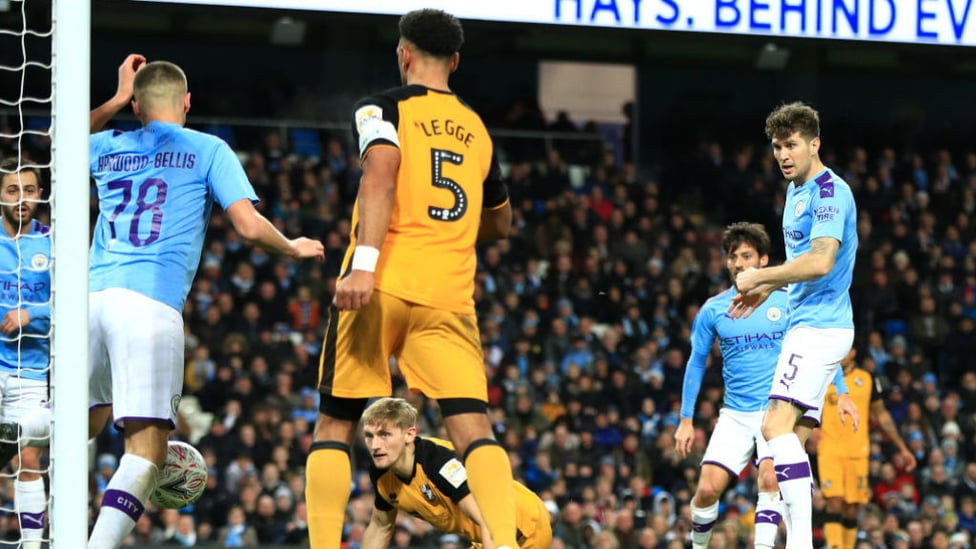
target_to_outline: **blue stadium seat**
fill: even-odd
[[[31,130],[36,130],[45,131],[49,129],[51,124],[51,119],[48,117],[28,117],[26,121],[26,129]]]
[[[235,137],[233,129],[229,126],[212,124],[206,126],[201,130],[204,132],[219,137],[229,145],[233,150],[235,147]]]
[[[907,336],[908,332],[908,326],[907,322],[901,319],[892,319],[885,322],[884,327],[885,336],[889,339],[897,335]]]
[[[290,147],[292,152],[300,156],[307,157],[317,157],[321,156],[321,144],[319,138],[318,131],[311,129],[291,129],[289,132]]]

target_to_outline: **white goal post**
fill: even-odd
[[[51,204],[53,249],[52,328],[53,332],[52,355],[53,428],[51,446],[51,503],[50,524],[53,549],[80,549],[88,546],[88,379],[87,375],[88,321],[89,177],[90,47],[90,0],[53,0],[52,20],[54,32],[52,54],[53,127]]]

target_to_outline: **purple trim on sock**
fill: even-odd
[[[765,510],[767,511],[759,511],[755,513],[755,525],[766,524],[778,525],[782,518],[780,512]]]
[[[112,403],[97,403],[99,404],[94,404],[89,406],[89,411],[93,411],[100,408],[108,407],[112,406]]]
[[[802,479],[811,477],[811,472],[809,462],[799,462],[797,463],[778,465],[774,465],[774,469],[776,473],[779,482]]]
[[[113,426],[120,431],[124,430],[124,423],[126,420],[150,422],[156,422],[168,424],[171,430],[176,428],[176,424],[169,418],[146,417],[134,416],[127,416],[116,419],[113,423]]]
[[[22,529],[39,530],[43,530],[45,522],[46,511],[37,513],[23,512],[19,512],[19,522]]]
[[[717,466],[728,472],[733,479],[737,479],[739,477],[739,473],[734,472],[730,468],[723,464],[719,462],[711,460],[705,460],[700,464],[704,465],[708,464]]]
[[[817,410],[820,408],[818,406],[814,406],[803,402],[797,399],[785,396],[772,394],[767,398],[784,401],[792,404],[807,411],[812,410]]]
[[[105,491],[102,500],[102,507],[109,507],[120,511],[130,517],[133,521],[137,521],[144,512],[144,504],[131,494],[124,491],[113,489],[109,489]]]
[[[693,522],[691,524],[691,528],[694,532],[699,533],[703,533],[711,531],[717,521],[713,519],[713,521],[704,524],[700,524]]]

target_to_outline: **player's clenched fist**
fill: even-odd
[[[356,310],[369,304],[374,288],[374,275],[372,272],[360,270],[353,270],[349,275],[341,279],[337,286],[333,304],[340,310]]]

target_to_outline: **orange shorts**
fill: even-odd
[[[476,315],[461,314],[410,303],[376,290],[368,306],[354,311],[339,311],[331,306],[320,363],[319,376],[320,392],[342,398],[369,398],[392,395],[390,357],[394,356],[409,388],[432,398],[469,398],[487,402],[487,382]]]
[[[517,538],[520,549],[549,549],[552,543],[553,535],[549,512],[540,498],[519,482],[515,482]],[[483,545],[477,542],[470,544],[470,549],[482,549]]]
[[[518,531],[520,535],[518,541],[520,548],[525,549],[548,549],[551,545],[553,536],[549,512],[539,497],[520,484],[516,484],[517,519]]]
[[[845,503],[858,504],[866,504],[870,499],[870,489],[868,481],[869,463],[868,457],[851,457],[826,454],[820,454],[818,461],[818,473],[822,492],[825,498],[843,498]]]

